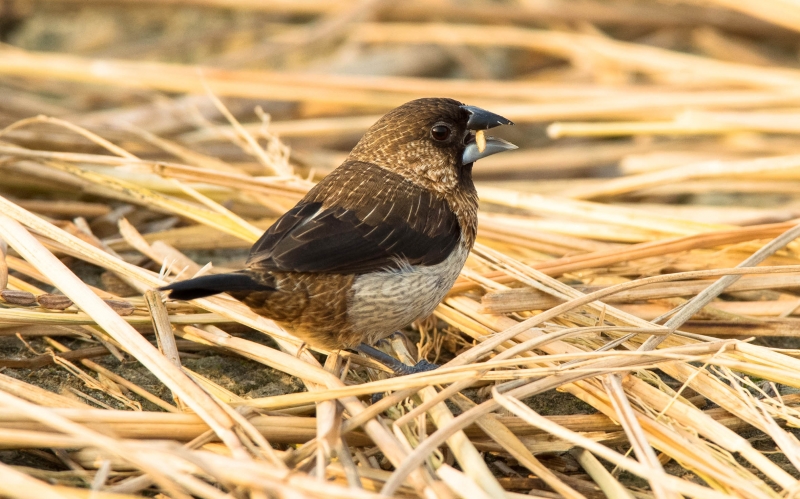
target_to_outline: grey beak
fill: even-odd
[[[470,116],[467,122],[467,128],[470,130],[485,130],[502,125],[513,125],[514,123],[504,117],[475,106],[462,105],[460,107],[468,112]]]
[[[465,165],[494,154],[509,150],[517,149],[517,146],[502,139],[491,137],[486,137],[486,146],[483,152],[479,151],[477,144],[473,142],[468,144],[465,149],[462,156],[462,164]]]

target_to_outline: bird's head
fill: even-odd
[[[486,145],[476,142],[476,133],[500,125],[513,125],[511,121],[488,111],[447,98],[423,98],[406,103],[389,112],[371,127],[351,152],[348,159],[375,164],[395,172],[420,185],[435,191],[444,192],[456,189],[466,181],[471,184],[471,169],[474,162],[484,157],[517,147],[501,139],[486,137]]]

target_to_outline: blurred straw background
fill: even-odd
[[[790,0],[520,0],[514,1],[252,0],[0,1],[0,496],[16,498],[457,498],[800,498],[800,343],[796,340],[800,308],[800,177],[800,5]],[[478,243],[457,284],[435,315],[381,346],[411,363],[422,357],[444,366],[436,371],[394,379],[369,360],[350,353],[313,351],[225,295],[187,303],[166,301],[151,289],[176,278],[240,267],[259,233],[340,162],[370,124],[395,105],[423,96],[447,96],[490,109],[518,123],[497,133],[521,148],[480,162],[474,171],[482,202]]]

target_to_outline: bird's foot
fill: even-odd
[[[413,366],[409,366],[405,364],[397,362],[400,364],[398,369],[392,368],[396,375],[406,375],[419,373],[434,370],[441,366],[432,363],[424,359],[422,359]]]
[[[423,359],[413,366],[406,365],[395,358],[387,354],[368,345],[362,343],[355,349],[376,360],[393,371],[394,374],[400,376],[429,371],[440,367]]]

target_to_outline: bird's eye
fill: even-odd
[[[438,141],[445,141],[450,137],[451,133],[451,129],[447,126],[443,124],[436,124],[431,129],[431,134],[432,138]]]

